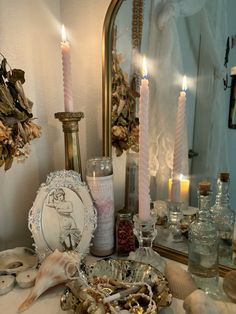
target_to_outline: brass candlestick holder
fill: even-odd
[[[80,154],[79,142],[79,138],[78,134],[79,130],[78,122],[84,117],[84,113],[82,112],[58,112],[56,113],[55,114],[55,118],[59,119],[62,123],[63,132],[64,132],[65,154],[65,169],[68,170],[72,170],[76,171],[82,175],[81,159]]]

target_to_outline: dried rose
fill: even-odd
[[[34,139],[35,138],[39,138],[41,135],[41,127],[36,124],[31,120],[28,121],[23,124],[23,126],[24,130],[27,135],[28,141],[30,141]]]
[[[2,142],[9,139],[10,135],[10,133],[11,129],[8,128],[3,125],[2,121],[0,121],[0,142]]]
[[[121,126],[113,126],[112,129],[112,135],[116,138],[120,140],[124,140],[127,139],[127,129],[125,127]]]

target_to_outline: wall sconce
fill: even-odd
[[[231,128],[236,129],[236,66],[235,66],[231,68],[231,83],[230,90],[231,88],[230,96],[229,113],[228,123],[228,127]]]

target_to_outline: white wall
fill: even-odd
[[[101,57],[102,27],[109,0],[20,0],[0,0],[0,50],[6,57],[12,68],[20,68],[25,71],[26,82],[24,86],[26,96],[34,102],[33,113],[42,127],[42,137],[33,141],[31,145],[31,153],[29,157],[23,164],[19,164],[15,161],[11,169],[6,172],[1,168],[0,173],[0,250],[20,246],[30,246],[32,242],[30,233],[27,226],[28,212],[32,205],[40,184],[45,181],[46,177],[49,172],[64,168],[64,143],[62,130],[60,122],[54,118],[54,112],[64,111],[61,57],[60,46],[60,30],[62,22],[66,25],[72,48],[71,55],[74,98],[74,110],[85,112],[85,118],[80,123],[80,147],[82,158],[82,165],[84,169],[86,158],[102,154],[102,97],[101,82],[102,78]]]

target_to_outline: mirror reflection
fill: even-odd
[[[235,191],[236,173],[234,160],[235,130],[228,128],[230,88],[225,88],[224,82],[228,76],[228,87],[230,87],[230,70],[236,63],[236,51],[234,47],[236,30],[236,22],[233,15],[236,5],[234,0],[214,1],[205,0],[197,1],[163,1],[159,0],[145,1],[135,0],[133,1],[122,1],[115,19],[110,46],[112,53],[112,62],[111,66],[112,80],[111,107],[112,115],[111,128],[114,163],[118,170],[116,178],[117,191],[121,190],[126,176],[126,192],[123,188],[124,195],[117,192],[118,205],[121,209],[124,204],[133,210],[137,209],[137,176],[138,134],[139,90],[142,73],[140,64],[143,54],[147,59],[148,77],[150,89],[149,112],[149,148],[150,194],[154,209],[158,213],[161,231],[158,237],[158,243],[187,253],[187,237],[185,233],[191,220],[194,219],[198,206],[198,189],[200,181],[210,182],[212,197],[210,207],[216,204],[217,180],[221,173],[229,173],[230,179],[229,184],[230,206],[236,210],[236,195]],[[181,241],[173,241],[173,235],[166,226],[167,200],[176,200],[181,202],[181,213],[185,216],[181,217]],[[187,85],[185,92],[184,108],[178,121],[178,110],[184,75],[186,75]],[[179,182],[177,199],[173,188],[176,177]],[[132,190],[127,183],[127,177],[133,180]]]

